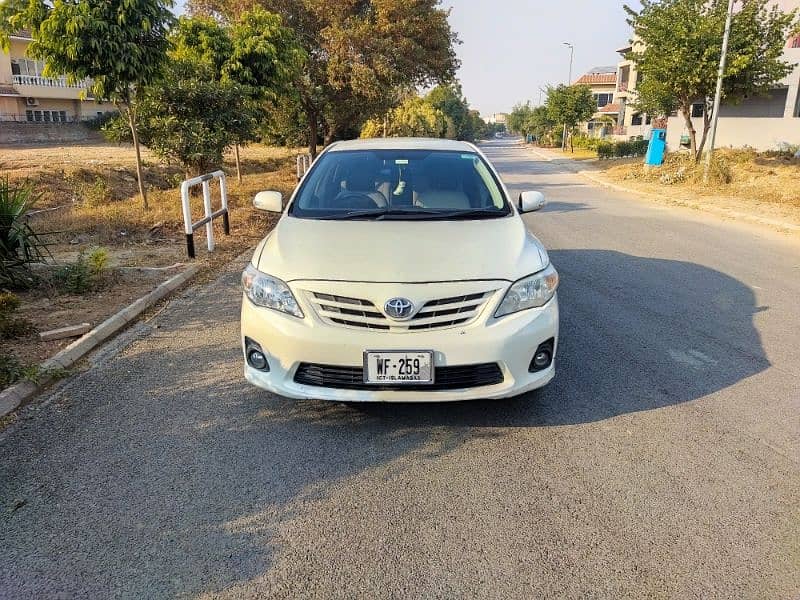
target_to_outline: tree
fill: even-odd
[[[530,134],[530,121],[533,110],[529,101],[524,104],[520,103],[516,104],[507,118],[507,125],[510,131],[526,136]]]
[[[438,86],[431,90],[426,97],[427,102],[444,114],[447,121],[447,130],[444,137],[465,141],[473,141],[475,137],[475,124],[470,113],[469,105],[462,92],[460,84],[456,82]]]
[[[222,67],[222,78],[245,86],[252,101],[263,103],[276,103],[284,96],[297,97],[291,83],[300,73],[307,56],[298,43],[292,30],[283,26],[280,16],[256,7],[251,10],[243,13],[237,22],[232,25],[230,33],[232,48]],[[239,152],[239,145],[252,141],[257,129],[254,127],[243,135],[236,138],[234,143],[237,177],[241,183],[241,170]]]
[[[162,159],[180,162],[187,175],[197,175],[207,172],[222,161],[224,151],[236,143],[251,137],[263,115],[262,108],[249,96],[246,88],[234,82],[216,80],[207,66],[187,59],[173,59],[167,67],[159,85],[148,85],[139,102],[140,134],[143,142]]]
[[[367,118],[380,115],[396,105],[399,93],[452,79],[458,66],[453,45],[458,41],[448,22],[448,11],[439,7],[439,0],[344,0],[333,2],[326,0],[258,0],[257,5],[282,16],[285,24],[293,29],[308,58],[301,75],[293,80],[300,106],[306,117],[310,153],[315,156],[321,129],[326,142],[333,141],[341,132],[359,128]],[[193,11],[216,13],[233,22],[249,4],[236,0],[191,0],[190,5]]]
[[[727,6],[726,0],[642,0],[639,12],[627,6],[628,21],[640,43],[635,43],[627,57],[636,63],[639,74],[637,109],[656,115],[667,115],[680,110],[689,132],[691,149],[696,160],[700,160],[713,116],[713,105]],[[797,28],[795,20],[796,11],[785,12],[768,0],[744,0],[741,9],[734,14],[723,82],[723,100],[729,104],[736,104],[748,96],[766,93],[790,72],[794,66],[781,59],[786,41]],[[698,145],[692,117],[692,105],[703,104],[703,133]]]
[[[175,20],[171,12],[172,0],[77,0],[48,2],[44,0],[7,0],[0,7],[0,28],[6,48],[9,34],[20,29],[30,29],[33,40],[28,48],[28,54],[45,62],[44,76],[65,76],[70,83],[89,81],[91,93],[99,100],[113,101],[128,122],[135,150],[138,185],[144,208],[149,208],[143,178],[137,123],[137,105],[143,88],[159,76],[169,44],[167,37],[169,28]]]
[[[446,129],[447,122],[444,113],[435,107],[426,99],[417,96],[413,96],[406,99],[401,105],[389,112],[386,134],[391,137],[441,137]],[[373,137],[383,136],[385,124],[383,119],[371,119],[365,124],[360,135],[364,138]]]
[[[561,84],[556,87],[548,86],[546,105],[548,118],[552,121],[566,126],[568,133],[572,132],[579,123],[587,120],[595,113],[597,106],[592,96],[590,87],[586,85],[568,85]]]
[[[180,162],[188,173],[198,174],[221,162],[224,151],[232,146],[236,149],[237,175],[241,178],[238,145],[254,139],[265,116],[264,103],[279,98],[302,62],[302,52],[295,43],[292,32],[281,25],[280,17],[257,8],[242,14],[241,19],[230,26],[223,26],[217,21],[209,17],[180,18],[171,35],[172,49],[168,52],[169,61],[161,77],[146,87],[140,103],[141,138],[154,152],[164,159]],[[113,124],[108,130],[115,132]]]

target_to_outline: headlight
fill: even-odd
[[[548,302],[554,295],[559,282],[558,272],[550,265],[544,270],[515,282],[508,291],[496,312],[494,317],[500,317],[526,309],[542,306]]]
[[[242,275],[242,283],[246,297],[256,305],[273,309],[301,318],[304,316],[292,293],[286,284],[281,280],[258,271],[254,266],[248,265]]]

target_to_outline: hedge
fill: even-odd
[[[635,141],[603,142],[597,145],[598,158],[603,159],[644,156],[648,150],[649,140],[633,140]]]

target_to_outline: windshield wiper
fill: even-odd
[[[450,210],[446,211],[438,210],[412,209],[387,209],[377,210],[371,209],[369,210],[348,211],[340,214],[332,214],[316,218],[323,220],[365,220],[369,219],[380,220],[453,220],[485,218],[497,218],[507,216],[507,212],[490,209]]]
[[[472,209],[470,210],[438,211],[437,212],[423,213],[431,220],[467,220],[485,218],[499,218],[507,216],[508,212],[495,209]]]
[[[377,209],[371,209],[367,210],[347,211],[346,212],[338,213],[317,217],[314,219],[323,220],[353,220],[373,218],[377,218],[383,216],[386,212],[385,210]]]

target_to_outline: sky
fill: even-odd
[[[471,105],[485,117],[497,112],[508,112],[516,102],[528,100],[538,104],[540,96],[539,88],[551,84],[565,83],[569,74],[570,49],[562,43],[569,42],[574,45],[573,80],[592,67],[614,65],[621,59],[615,50],[624,46],[630,37],[622,0],[445,0],[444,5],[452,8],[450,23],[463,43],[456,49],[462,64],[459,74],[464,93]],[[639,8],[637,0],[628,0],[632,7]]]

